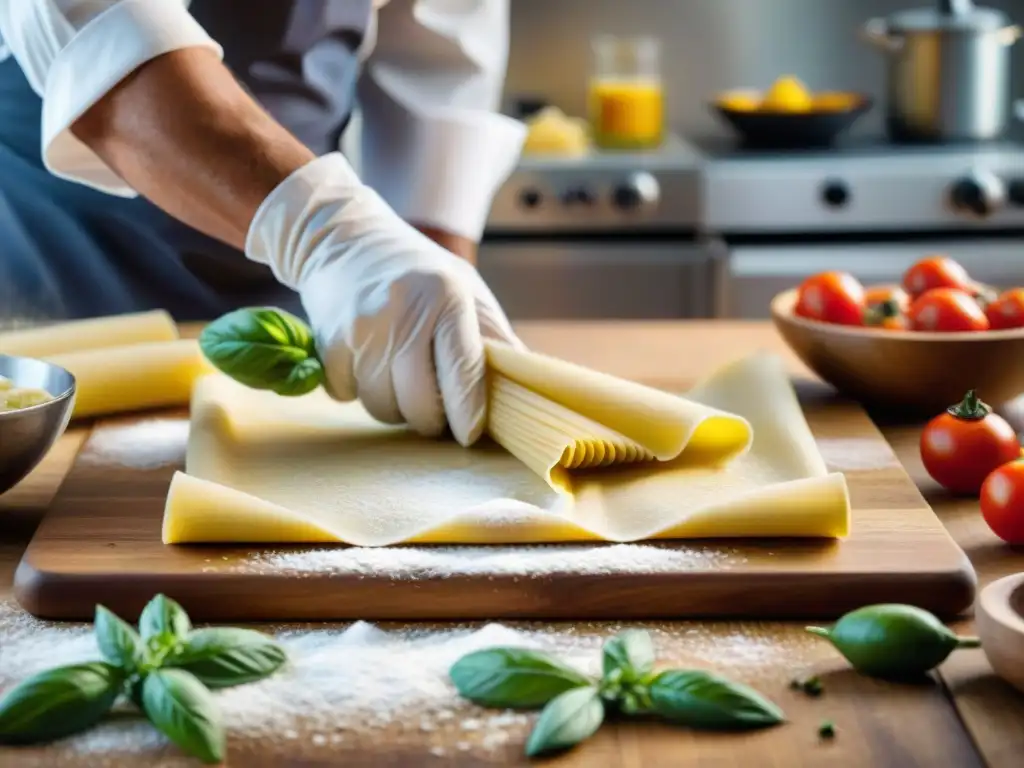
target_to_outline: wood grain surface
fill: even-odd
[[[577,768],[682,766],[820,766],[827,761],[839,766],[956,766],[1019,767],[1024,749],[1024,697],[993,675],[981,650],[956,652],[941,668],[941,684],[909,687],[882,684],[850,673],[842,661],[819,646],[811,654],[798,624],[778,622],[701,622],[658,622],[659,653],[669,664],[685,658],[696,633],[710,644],[740,635],[775,649],[774,653],[718,668],[754,684],[785,707],[790,722],[780,728],[749,735],[700,734],[654,725],[612,724],[578,750],[544,764]],[[392,728],[339,744],[319,745],[311,728],[260,740],[231,739],[229,766],[432,766],[522,765],[523,728],[513,729],[507,747],[489,752],[473,744],[463,750],[465,735],[456,728],[429,735],[409,723],[396,723]],[[981,584],[1024,569],[1024,551],[1002,545],[986,528],[974,500],[948,497],[925,475],[917,454],[919,425],[882,424],[882,431],[921,492],[974,564]],[[730,359],[731,350],[753,344],[786,353],[796,373],[806,373],[787,353],[766,323],[694,323],[670,324],[604,324],[599,333],[606,344],[632,343],[631,361],[649,381],[657,377],[659,367],[672,368],[676,360],[650,361],[645,351],[665,338],[685,339],[688,351],[713,366]],[[72,431],[16,492],[0,497],[0,603],[11,604],[10,581],[32,524],[44,514],[83,436]],[[0,750],[1,765],[125,768],[196,764],[146,752],[81,752],[61,742],[38,750]],[[553,327],[532,324],[520,330],[530,344],[539,338],[571,345],[594,326],[565,324]],[[794,669],[816,671],[825,676],[827,691],[821,699],[805,699],[788,690],[788,679]],[[578,623],[531,624],[559,636],[585,633],[605,637],[622,624]],[[836,723],[837,738],[824,744],[817,737],[818,723],[827,718]],[[954,625],[959,631],[971,632],[970,620]],[[431,743],[445,748],[440,756],[430,753]]]
[[[852,532],[846,540],[751,540],[659,542],[656,547],[679,556],[679,568],[639,573],[626,562],[596,574],[573,568],[568,554],[581,546],[544,548],[547,559],[565,551],[564,571],[534,576],[485,569],[477,547],[468,549],[461,564],[458,548],[451,548],[446,572],[409,576],[383,559],[375,570],[274,568],[257,547],[165,546],[159,538],[170,475],[183,467],[187,429],[184,415],[158,426],[149,414],[99,422],[24,557],[15,579],[16,598],[27,611],[45,618],[88,619],[98,601],[126,617],[136,617],[150,596],[161,591],[182,603],[193,617],[213,621],[340,619],[399,620],[682,618],[686,617],[833,618],[862,605],[886,601],[909,602],[951,618],[972,605],[975,582],[974,570],[925,502],[870,419],[855,403],[835,398],[823,385],[806,382],[797,388],[810,425],[830,469],[845,472],[851,496]],[[595,337],[566,349],[542,336],[532,342],[532,348],[637,380],[638,374],[621,364],[622,353],[636,343],[602,344]],[[680,392],[711,371],[704,356],[694,355],[685,336],[667,336],[648,353],[655,359],[686,361],[654,377],[661,386]],[[504,553],[536,553],[536,548],[491,548]],[[733,357],[755,351],[756,347],[735,345]],[[310,548],[274,549],[274,554],[308,552]]]

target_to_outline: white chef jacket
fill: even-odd
[[[359,93],[364,135],[360,160],[361,176],[406,219],[478,240],[494,194],[514,166],[526,131],[520,123],[497,113],[508,54],[508,0],[371,0],[367,32],[358,54],[365,66]],[[42,97],[42,155],[45,166],[54,175],[116,195],[134,197],[137,193],[69,130],[72,124],[128,74],[148,61],[172,50],[199,46],[223,57],[223,50],[188,12],[190,0],[0,0],[0,43],[16,58],[33,89]],[[385,13],[386,23],[378,26],[379,12],[389,1],[394,3]]]

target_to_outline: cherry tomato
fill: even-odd
[[[902,313],[906,313],[909,309],[911,304],[910,298],[906,291],[899,287],[880,286],[880,287],[865,288],[865,305],[869,308],[876,307],[891,302],[895,304],[897,309]]]
[[[1024,460],[1019,459],[1003,465],[996,469],[987,477],[982,486],[980,496],[980,507],[982,515],[991,530],[1004,541],[1013,544],[1024,544]]]
[[[912,298],[916,298],[929,290],[942,287],[949,288],[956,288],[970,292],[974,284],[965,269],[957,262],[947,256],[933,255],[916,262],[904,274],[902,283],[904,288]]]
[[[863,316],[864,304],[864,290],[861,284],[850,274],[843,272],[824,272],[808,278],[800,285],[795,311],[796,315],[825,322],[846,325],[861,325]]]
[[[1004,329],[1024,327],[1024,288],[1015,288],[1004,292],[995,300],[987,306],[985,312],[992,329]]]
[[[982,331],[989,329],[989,322],[983,310],[972,296],[961,290],[950,288],[935,288],[928,291],[913,301],[908,316],[911,329],[921,331],[955,332]]]
[[[885,301],[867,306],[864,313],[864,325],[887,330],[907,330],[907,319],[897,299],[889,299]]]
[[[920,440],[920,452],[925,469],[934,480],[953,493],[973,495],[978,493],[986,477],[1000,466],[1021,457],[1021,446],[1013,429],[1003,418],[993,413],[990,407],[980,401],[973,390],[968,392],[962,402],[949,408],[926,424]]]

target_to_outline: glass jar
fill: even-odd
[[[657,39],[650,37],[621,37],[602,35],[592,41],[593,67],[588,96],[588,110],[594,144],[604,149],[652,149],[662,144],[664,129],[664,102],[660,68],[660,45]]]

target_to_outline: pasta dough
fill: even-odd
[[[536,354],[493,345],[488,350],[492,441],[467,450],[453,443],[418,438],[402,428],[378,424],[357,404],[335,404],[321,390],[296,399],[250,390],[217,373],[197,382],[185,472],[174,475],[165,507],[163,542],[340,543],[374,547],[400,543],[519,543],[697,537],[846,536],[849,526],[849,503],[844,475],[827,471],[779,358],[756,354],[719,371],[682,398]]]
[[[0,333],[0,354],[42,358],[53,355],[141,343],[176,340],[180,337],[177,326],[169,314],[163,311],[153,311],[58,323],[20,330]]]
[[[76,395],[73,417],[79,418],[152,408],[186,405],[190,399],[194,382],[198,377],[214,370],[203,357],[196,341],[180,339],[176,324],[167,312],[155,311],[63,323],[0,334],[0,353],[41,358],[67,369],[76,378]]]
[[[196,340],[179,339],[174,341],[157,342],[83,351],[51,356],[47,360],[64,368],[75,376],[77,389],[73,417],[77,418],[164,407],[183,406],[189,403],[194,384],[199,377],[215,370],[204,358]]]

